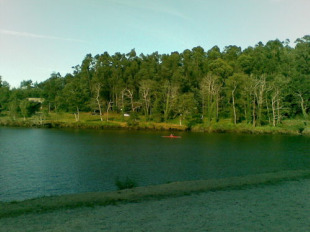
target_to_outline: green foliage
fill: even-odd
[[[19,102],[21,103],[19,105],[21,113],[24,118],[28,117],[29,115],[30,102],[26,99],[23,100]]]
[[[201,115],[196,114],[192,116],[188,121],[187,126],[190,128],[194,127],[196,125],[202,124],[203,122],[202,117],[201,119]]]
[[[7,83],[0,78],[0,111],[7,111],[13,120],[19,116],[28,117],[38,110],[37,106],[29,104],[25,99],[30,98],[44,98],[43,109],[49,113],[54,112],[69,112],[75,115],[76,122],[80,120],[80,112],[88,112],[101,109],[106,114],[118,113],[122,114],[127,113],[131,115],[130,119],[121,116],[128,126],[138,127],[138,118],[142,118],[146,121],[155,122],[165,122],[178,121],[192,127],[201,123],[198,118],[204,118],[206,124],[211,125],[222,120],[229,119],[234,125],[245,123],[254,126],[266,125],[275,127],[281,125],[283,119],[301,117],[308,119],[310,111],[310,35],[296,40],[295,48],[290,47],[287,41],[282,42],[278,40],[269,41],[265,44],[260,42],[253,47],[249,47],[243,50],[239,47],[234,45],[226,46],[222,52],[217,45],[207,51],[198,46],[192,49],[187,49],[181,53],[161,54],[155,52],[149,55],[138,55],[133,48],[128,54],[116,53],[111,55],[107,52],[93,56],[88,53],[80,64],[75,66],[73,73],[63,77],[58,73],[52,73],[49,79],[41,83],[33,83],[30,79],[22,82],[20,88],[10,89]]]
[[[131,127],[135,127],[139,125],[139,121],[138,123],[139,118],[138,114],[136,112],[132,112],[130,115],[128,120],[127,121],[127,126]]]

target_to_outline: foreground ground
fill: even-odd
[[[6,232],[23,231],[86,231],[90,232],[97,231],[215,231],[295,231],[310,231],[310,179],[301,179],[303,180],[288,181],[272,185],[261,185],[238,190],[212,191],[184,196],[167,198],[159,200],[150,200],[141,202],[103,206],[96,206],[92,208],[84,208],[57,210],[52,212],[32,214],[28,214],[0,219],[0,231]]]

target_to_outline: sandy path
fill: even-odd
[[[307,232],[310,231],[310,179],[305,180],[284,182],[283,184],[263,186],[241,190],[236,190],[209,192],[167,199],[147,201],[136,203],[121,204],[114,206],[110,206],[90,208],[82,208],[71,210],[60,210],[49,213],[24,215],[13,218],[6,218],[0,219],[0,232],[27,231],[85,231],[89,232],[98,231],[199,231],[287,231]]]

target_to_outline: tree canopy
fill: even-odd
[[[75,66],[72,73],[62,76],[58,73],[52,73],[48,79],[40,83],[34,83],[30,80],[23,81],[19,88],[10,89],[8,83],[0,79],[0,111],[9,111],[12,116],[18,115],[25,117],[30,114],[27,110],[31,106],[24,100],[31,97],[44,98],[44,107],[50,111],[63,111],[75,113],[77,121],[80,111],[112,111],[120,113],[132,113],[145,116],[146,120],[157,121],[167,121],[171,119],[180,118],[180,124],[184,119],[188,122],[217,121],[223,118],[230,118],[234,124],[244,121],[254,125],[278,125],[284,118],[308,117],[310,105],[310,36],[308,35],[295,41],[295,48],[289,46],[287,41],[272,40],[264,44],[260,42],[253,47],[249,47],[243,50],[237,46],[226,46],[222,52],[216,45],[207,52],[200,46],[185,50],[181,53],[160,54],[156,52],[147,55],[143,54],[137,55],[134,49],[126,54],[118,52],[112,55],[107,52],[95,55],[87,54],[80,64]]]

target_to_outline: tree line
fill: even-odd
[[[107,52],[93,56],[88,53],[80,65],[74,66],[72,73],[62,76],[58,73],[52,73],[48,79],[40,83],[34,83],[30,80],[23,81],[19,88],[10,88],[7,82],[0,80],[0,110],[7,113],[13,118],[19,116],[28,117],[38,109],[35,103],[31,103],[26,99],[31,97],[44,98],[44,109],[48,112],[74,112],[77,122],[81,111],[87,112],[94,111],[98,113],[103,121],[102,115],[109,112],[126,113],[152,121],[159,122],[165,122],[177,118],[190,124],[206,122],[210,123],[229,117],[234,124],[245,122],[256,126],[269,124],[275,126],[279,124],[283,119],[299,117],[307,118],[309,113],[310,99],[310,35],[295,40],[295,46],[291,47],[288,40],[282,42],[278,40],[269,41],[264,45],[261,41],[253,47],[249,47],[243,50],[237,46],[226,46],[222,51],[216,46],[206,51],[200,46],[185,50],[181,53],[160,54],[156,52],[146,55],[142,54],[137,55],[133,48],[128,54],[118,53],[111,55]]]

